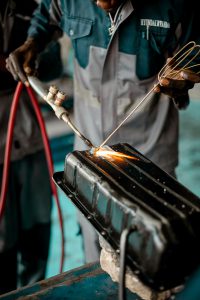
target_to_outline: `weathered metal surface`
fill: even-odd
[[[130,146],[119,144],[110,147],[113,151],[122,153],[137,159],[121,159],[113,157],[109,159],[94,156],[89,151],[75,151],[66,157],[65,171],[54,175],[55,180],[68,196],[109,243],[118,251],[120,236],[124,228],[135,225],[138,230],[131,234],[129,239],[128,256],[131,267],[140,271],[139,275],[142,280],[156,289],[167,289],[183,283],[185,279],[200,262],[199,249],[200,234],[198,229],[200,225],[200,202],[198,198],[182,185]]]
[[[102,271],[98,263],[93,263],[84,266],[80,268],[67,272],[43,281],[41,281],[31,286],[26,287],[1,296],[0,297],[1,300],[45,300],[99,300],[113,300],[118,298],[118,285],[111,280],[108,274]],[[137,295],[127,291],[127,300],[141,300]]]

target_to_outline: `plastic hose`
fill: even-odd
[[[52,193],[56,202],[57,207],[58,211],[59,221],[61,232],[61,240],[62,244],[61,251],[60,272],[62,272],[64,263],[64,257],[65,253],[64,248],[65,242],[63,221],[61,209],[57,191],[56,187],[51,178],[54,172],[51,152],[48,138],[46,130],[45,125],[37,100],[33,91],[30,87],[27,87],[27,91],[34,109],[38,122],[40,128],[43,141],[46,158],[50,177],[50,182]],[[18,83],[14,95],[9,118],[7,134],[6,145],[5,150],[4,161],[1,190],[0,201],[0,222],[4,213],[6,202],[6,196],[8,188],[9,170],[12,145],[14,126],[16,118],[16,115],[20,97],[23,87],[23,83]]]
[[[2,219],[2,217],[4,213],[6,202],[6,198],[8,187],[9,172],[10,162],[11,153],[13,136],[14,126],[16,118],[17,109],[19,102],[20,97],[23,87],[22,83],[18,83],[13,97],[13,101],[11,107],[9,120],[8,125],[6,143],[5,149],[4,160],[2,178],[1,190],[0,201],[0,222]]]
[[[59,222],[61,231],[61,245],[62,243],[61,252],[60,272],[62,272],[64,263],[64,258],[65,254],[64,247],[65,243],[64,230],[62,213],[58,196],[57,189],[52,179],[52,178],[54,171],[52,157],[51,151],[47,134],[42,114],[34,92],[33,91],[31,87],[27,87],[27,91],[29,95],[31,101],[39,124],[42,136],[44,147],[47,162],[50,178],[51,190],[52,188],[52,193],[55,199],[58,211]]]

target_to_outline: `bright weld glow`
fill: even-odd
[[[133,156],[131,156],[118,152],[108,150],[101,148],[102,149],[97,149],[99,150],[95,151],[94,155],[96,156],[100,156],[108,158],[127,158],[136,160],[140,160],[139,159]]]

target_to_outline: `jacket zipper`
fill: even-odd
[[[113,36],[112,35],[116,28],[117,22],[117,20],[119,16],[119,14],[124,4],[123,2],[118,8],[115,14],[114,19],[113,19],[111,14],[109,12],[109,16],[111,24],[111,25],[108,30],[109,31],[109,35]]]

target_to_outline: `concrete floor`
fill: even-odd
[[[188,109],[180,112],[180,162],[177,170],[178,180],[191,190],[193,192],[200,197],[200,117],[200,101],[196,100],[200,98],[200,89],[196,89],[191,93],[192,100]],[[69,270],[84,264],[84,257],[81,245],[82,239],[80,235],[78,235],[78,226],[76,220],[76,209],[66,197],[59,190],[60,199],[63,212],[64,220],[66,243],[66,255],[64,267],[64,271]],[[58,125],[60,137],[56,138],[55,136],[51,137],[51,143],[56,171],[63,171],[64,167],[64,160],[66,153],[72,151],[73,140],[73,136],[70,131],[66,132],[66,127],[63,128],[62,124],[55,121],[47,126],[48,131],[52,133],[51,126],[54,128],[56,123]],[[50,277],[59,273],[60,249],[61,244],[60,237],[60,231],[57,216],[57,211],[55,205],[52,214],[52,230],[49,260],[46,277]]]

